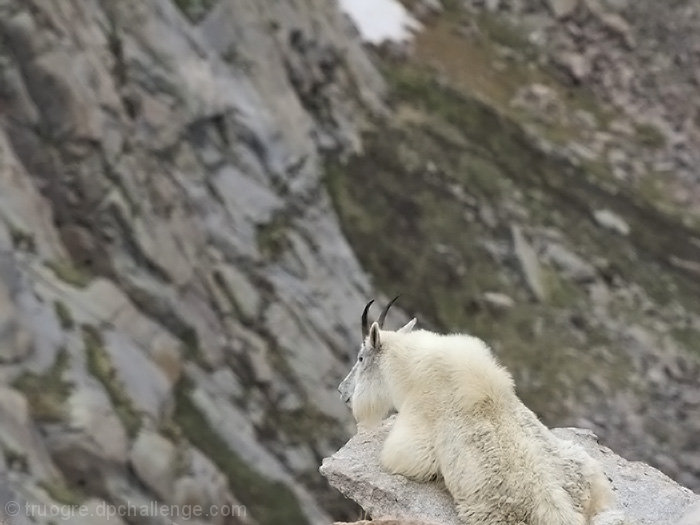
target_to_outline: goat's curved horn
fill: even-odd
[[[362,314],[362,337],[364,341],[369,332],[368,320],[367,318],[369,309],[375,300],[371,299],[366,305]]]
[[[386,316],[390,308],[393,304],[400,296],[396,296],[395,298],[390,301],[380,315],[380,316],[377,321],[380,328],[383,328]]]

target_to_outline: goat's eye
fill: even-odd
[[[361,355],[358,359],[360,363],[361,362],[363,361],[363,357]]]

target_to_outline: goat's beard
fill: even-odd
[[[353,393],[351,405],[353,414],[358,426],[369,427],[376,427],[384,418],[393,407],[391,400],[385,389],[375,383],[365,385],[357,384]]]

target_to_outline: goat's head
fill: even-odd
[[[368,312],[374,301],[367,303],[362,314],[362,341],[357,360],[349,373],[340,384],[338,389],[344,402],[351,405],[354,417],[360,423],[376,423],[391,409],[391,401],[388,389],[383,378],[380,363],[382,352],[381,337],[380,332],[383,328],[387,313],[392,305],[398,298],[398,296],[387,304],[376,322],[369,326],[368,319]],[[412,319],[398,331],[407,333],[414,327],[416,320]]]

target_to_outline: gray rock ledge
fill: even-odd
[[[332,456],[324,459],[320,471],[332,485],[347,497],[355,501],[373,518],[390,518],[440,524],[459,524],[451,497],[442,484],[434,483],[425,484],[411,481],[402,476],[388,474],[382,470],[379,461],[380,450],[385,438],[393,423],[393,417],[388,419],[378,429],[359,431],[348,443]],[[617,504],[628,520],[639,524],[674,525],[681,523],[691,525],[700,525],[700,518],[694,513],[700,504],[700,496],[681,486],[659,471],[643,463],[627,461],[597,442],[597,437],[590,431],[573,428],[553,429],[557,436],[580,443],[595,458],[601,462],[607,475],[612,481],[617,499]]]

